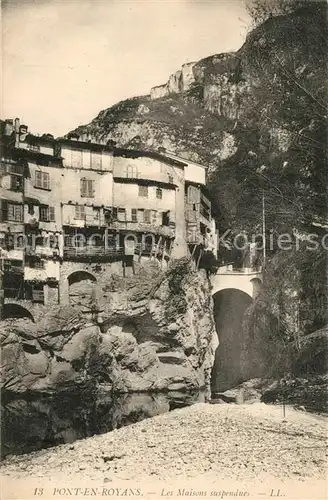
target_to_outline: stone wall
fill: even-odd
[[[216,335],[212,314],[212,302],[209,283],[203,272],[195,272],[187,260],[183,259],[172,263],[169,269],[164,273],[155,262],[137,264],[136,274],[124,277],[114,273],[115,265],[111,267],[88,265],[84,266],[85,271],[92,273],[97,281],[89,280],[96,288],[99,313],[93,316],[85,313],[82,307],[64,306],[52,307],[34,323],[27,319],[2,321],[1,328],[3,349],[2,386],[6,393],[12,394],[33,392],[51,394],[63,391],[70,392],[89,383],[97,390],[103,386],[108,390],[123,392],[196,389],[209,386],[211,368],[213,361]],[[67,275],[81,266],[71,264],[66,266]]]

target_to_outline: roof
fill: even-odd
[[[187,166],[187,162],[180,159],[171,158],[165,154],[160,153],[155,151],[139,150],[120,148],[114,148],[114,156],[118,156],[131,158],[144,157],[148,157],[164,162],[180,167],[184,167]]]
[[[190,164],[192,164],[202,168],[204,169],[208,168],[206,166],[192,160],[189,160],[185,158],[179,156],[172,152],[168,151],[167,150],[163,148],[164,150],[162,154],[169,158],[173,159],[177,161],[182,162],[187,166]]]
[[[78,149],[87,149],[101,152],[103,151],[112,152],[114,148],[114,146],[110,145],[104,145],[97,143],[77,140],[65,138],[60,138],[55,141],[59,144],[60,144],[72,147]]]
[[[53,145],[56,141],[56,139],[52,136],[45,134],[44,134],[41,136],[36,135],[28,133],[28,134],[26,137],[24,142],[35,144],[39,144],[41,143],[45,144],[49,144]]]

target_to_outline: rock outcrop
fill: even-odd
[[[209,387],[211,366],[213,361],[216,334],[212,314],[212,302],[209,283],[205,275],[192,269],[188,260],[177,261],[164,273],[155,265],[149,265],[147,273],[142,267],[137,274],[126,279],[112,275],[112,284],[105,285],[99,305],[103,315],[90,322],[79,307],[68,306],[51,308],[44,319],[36,324],[26,320],[7,320],[1,323],[2,343],[2,391],[8,396],[32,393],[55,394],[61,391],[74,393],[78,388],[92,386],[96,391],[102,388],[114,392],[167,391],[183,391]],[[105,308],[110,287],[113,299]]]

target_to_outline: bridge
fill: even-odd
[[[212,296],[221,291],[231,289],[242,291],[249,296],[254,299],[260,291],[263,280],[261,268],[245,268],[237,269],[232,266],[234,265],[227,265],[219,268],[216,274],[211,278],[212,288]]]

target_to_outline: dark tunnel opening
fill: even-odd
[[[224,289],[214,295],[214,316],[219,343],[216,350],[214,364],[212,369],[211,382],[211,388],[212,394],[222,392],[235,386],[244,381],[243,376],[243,356],[245,355],[244,342],[243,321],[246,309],[251,305],[252,299],[248,294],[236,289]]]

